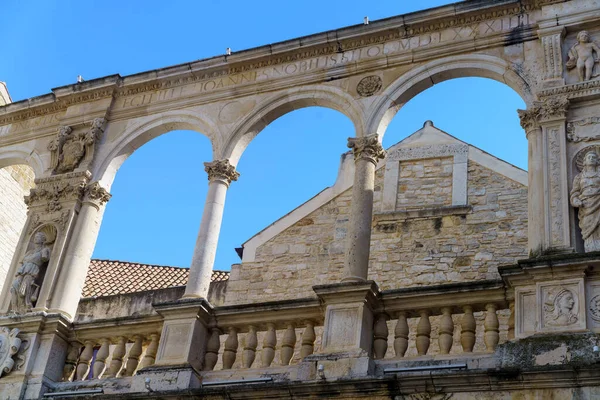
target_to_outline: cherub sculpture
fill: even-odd
[[[580,81],[586,81],[591,79],[593,75],[593,70],[596,62],[599,60],[593,56],[595,51],[596,57],[600,57],[600,48],[596,43],[592,41],[588,32],[584,30],[578,33],[577,37],[578,43],[571,47],[568,53],[569,58],[566,64],[567,69],[577,68]]]

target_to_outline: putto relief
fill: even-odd
[[[581,172],[575,176],[570,196],[570,201],[572,206],[578,209],[579,224],[584,242],[584,247],[586,252],[600,251],[600,174],[598,166],[599,162],[598,155],[598,146],[592,146],[584,149],[577,153],[576,158],[576,165]]]
[[[52,248],[56,235],[56,229],[51,225],[45,225],[35,232],[22,260],[19,264],[10,288],[10,312],[16,314],[23,314],[32,310],[37,300],[42,279],[45,273],[45,269],[51,257]]]
[[[568,61],[565,63],[568,70],[576,69],[578,74],[579,81],[581,82],[590,80],[598,76],[600,74],[594,72],[595,65],[599,62],[598,57],[600,57],[600,48],[592,39],[588,31],[579,31],[577,38],[577,43],[570,48],[568,54]]]

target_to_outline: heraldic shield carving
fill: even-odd
[[[20,331],[16,328],[10,329],[6,327],[0,327],[0,377],[11,372],[15,364],[13,357],[19,350],[22,341],[17,336]]]

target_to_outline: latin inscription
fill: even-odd
[[[316,57],[291,63],[283,64],[220,78],[196,82],[187,85],[164,89],[153,92],[146,92],[120,99],[121,108],[139,107],[205,92],[210,92],[232,86],[269,80],[305,73],[315,70],[333,68],[368,59],[399,54],[420,48],[456,41],[472,40],[478,37],[506,31],[521,26],[529,24],[529,16],[524,14],[462,26],[391,41],[381,44],[356,49],[340,53]]]
[[[39,117],[15,122],[10,125],[0,126],[0,136],[6,135],[12,132],[31,130],[36,129],[40,127],[47,126],[58,125],[59,121],[59,117],[63,114],[51,114]]]

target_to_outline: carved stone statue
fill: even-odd
[[[545,324],[549,326],[568,326],[577,323],[578,319],[577,313],[573,312],[575,305],[575,299],[571,290],[564,288],[558,288],[552,292],[550,292],[544,305],[544,316]]]
[[[596,57],[600,57],[600,47],[592,41],[588,32],[584,30],[578,33],[577,37],[578,43],[571,47],[568,53],[569,58],[566,64],[567,69],[571,69],[576,68],[579,76],[579,80],[583,82],[591,79],[593,74],[593,70],[596,62],[598,62],[593,53],[596,52]]]
[[[45,232],[39,231],[34,235],[33,242],[33,248],[26,252],[22,262],[18,268],[10,289],[11,302],[10,306],[10,310],[15,313],[24,313],[31,310],[37,298],[39,288],[35,282],[43,265],[49,261],[50,255],[50,248],[47,244],[47,238]]]
[[[598,170],[598,155],[596,150],[588,150],[583,157],[583,165],[578,165],[582,171],[574,178],[573,185],[570,196],[570,200],[573,207],[578,208],[579,225],[581,229],[585,250],[587,252],[596,251],[600,251],[600,173]]]

